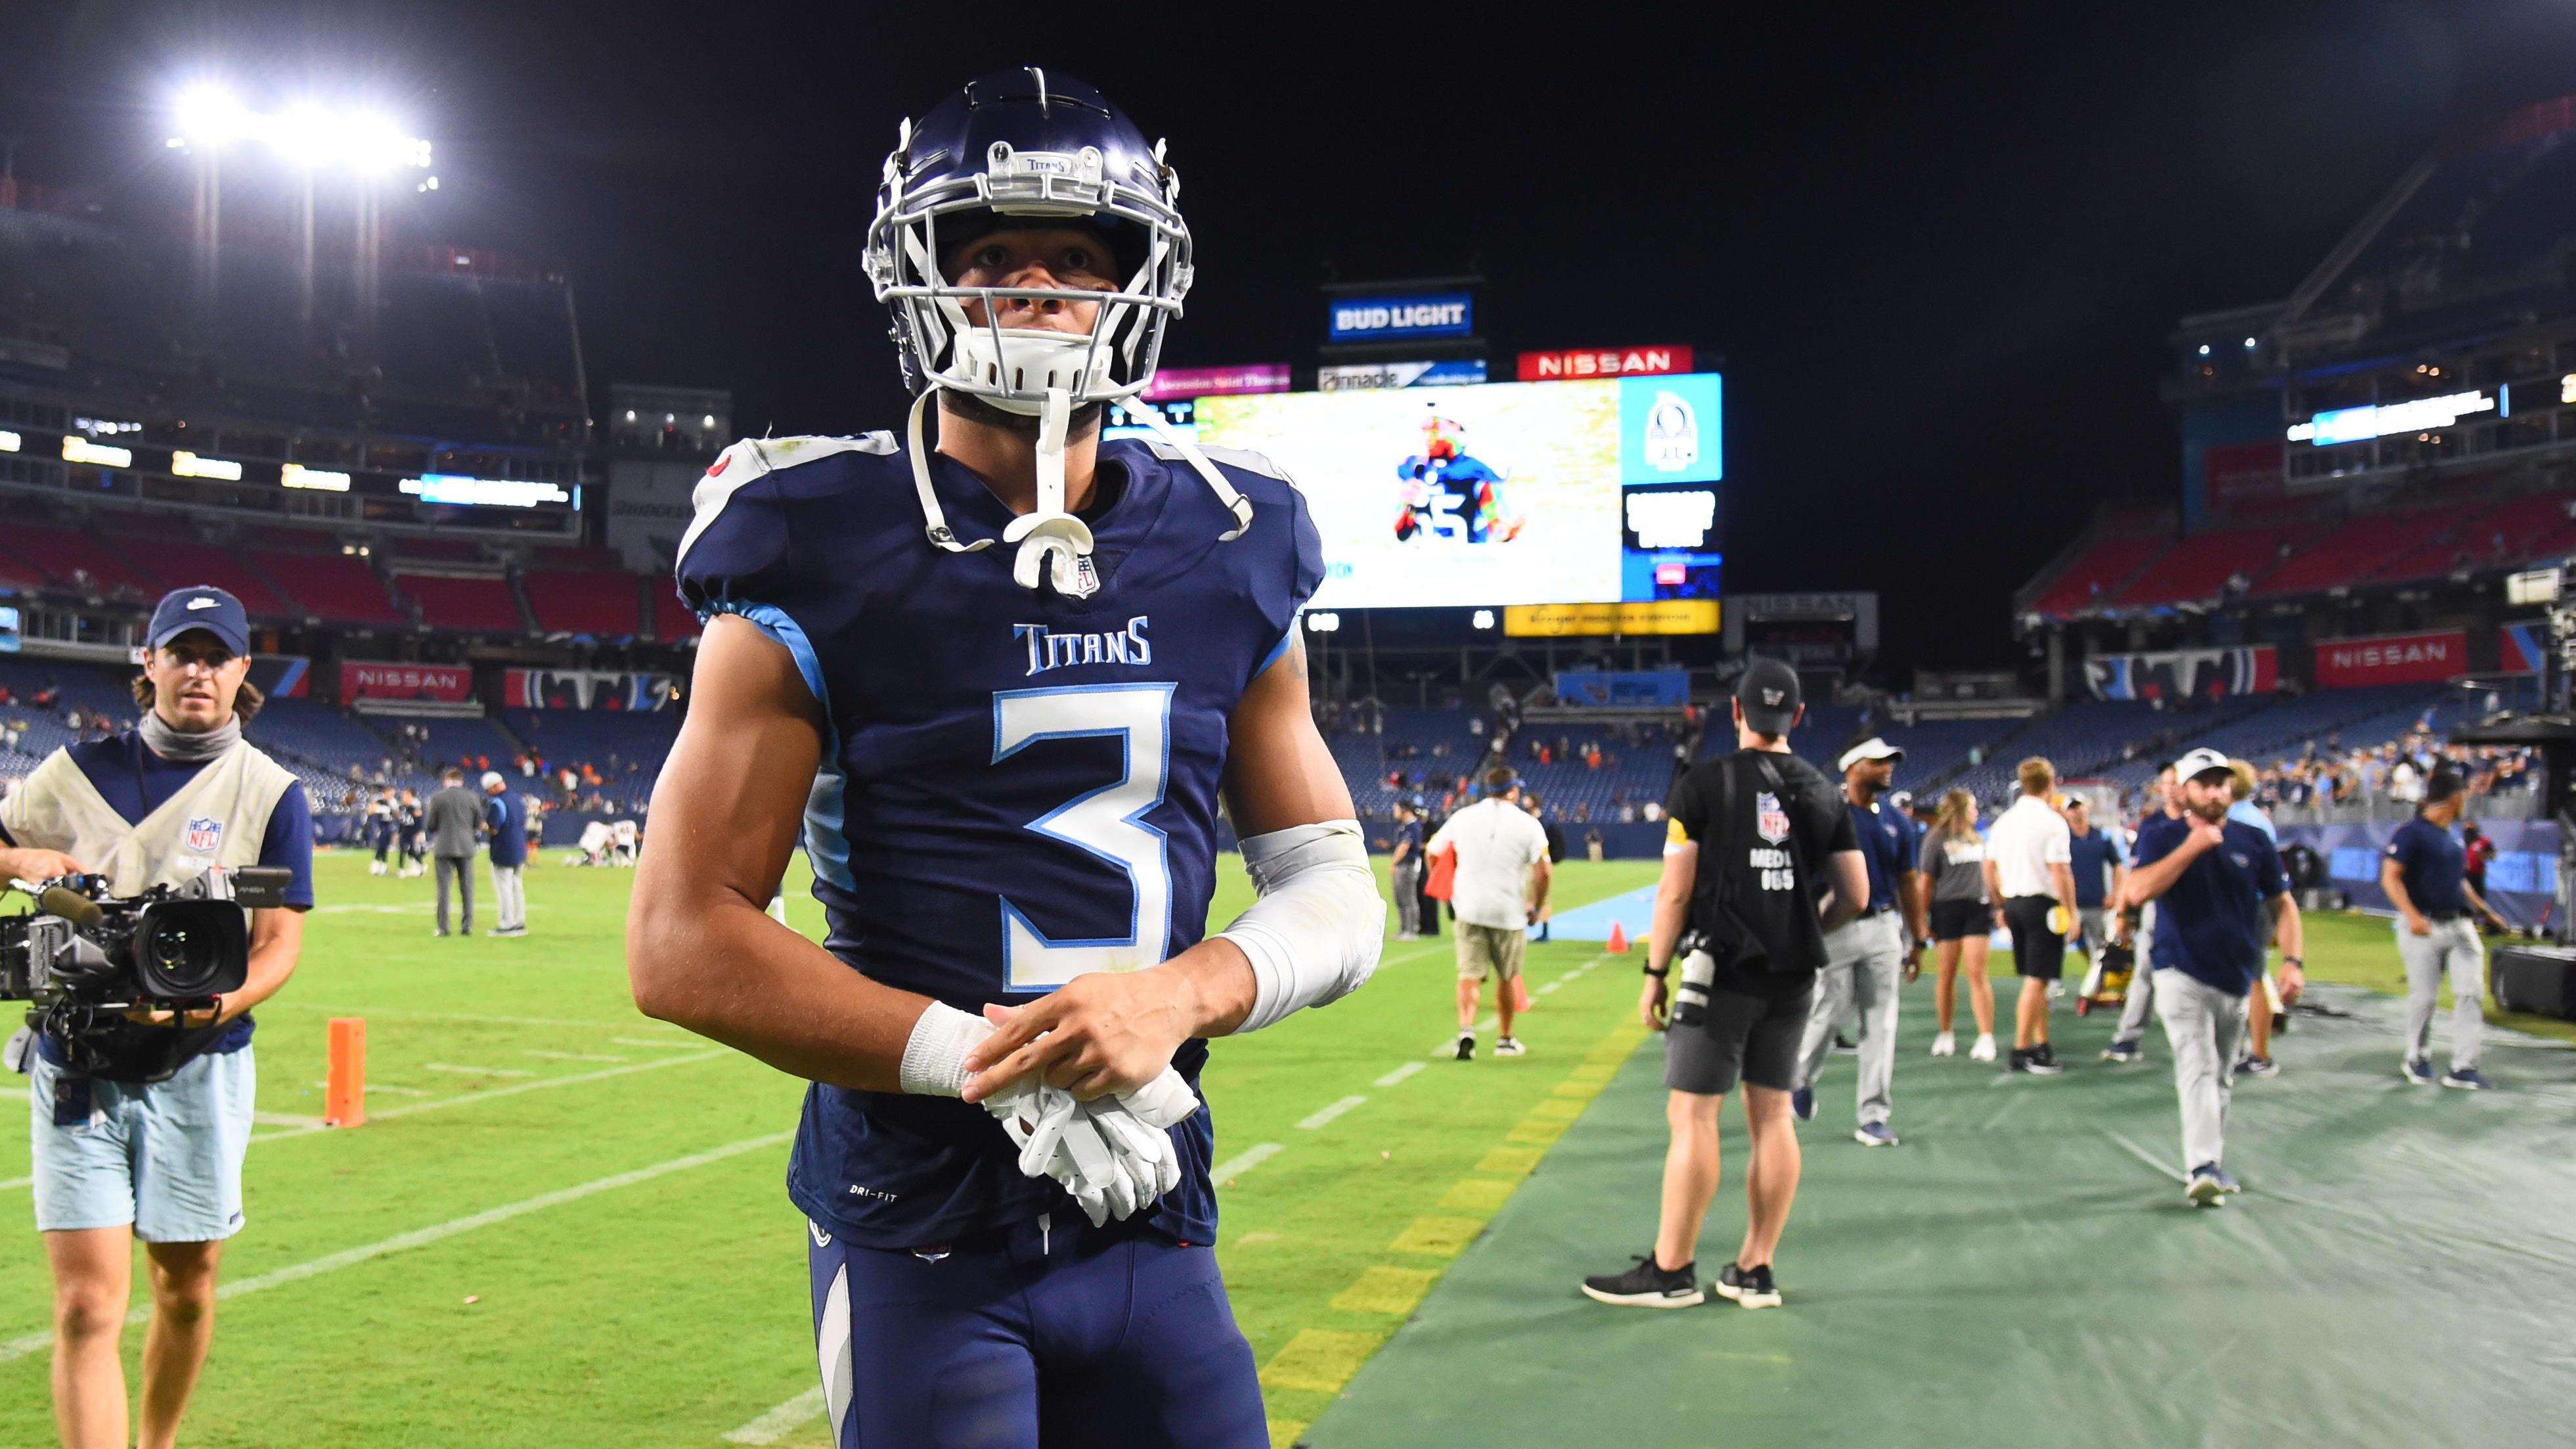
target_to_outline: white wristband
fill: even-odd
[[[993,1026],[979,1017],[935,1001],[921,1013],[909,1037],[899,1067],[899,1090],[909,1094],[960,1097],[969,1075],[964,1062],[969,1052],[993,1032]]]

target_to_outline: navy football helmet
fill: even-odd
[[[1191,239],[1176,205],[1178,177],[1155,144],[1092,86],[1025,66],[981,77],[899,130],[898,146],[886,159],[863,259],[876,295],[894,311],[893,335],[910,385],[968,392],[1008,411],[1039,415],[1049,390],[1061,390],[1073,407],[1130,399],[1151,379],[1166,324],[1179,313],[1191,280]],[[942,250],[1011,224],[1085,226],[1104,236],[1122,274],[1119,291],[1091,294],[1100,306],[1090,335],[1002,328],[993,302],[1002,299],[1062,300],[1055,289],[954,287],[939,269]],[[983,300],[986,323],[970,322],[965,304]]]
[[[984,76],[899,129],[897,148],[887,158],[862,258],[877,297],[893,310],[893,334],[908,385],[917,392],[907,433],[928,538],[946,552],[974,552],[994,542],[961,543],[947,525],[929,478],[921,424],[931,396],[940,389],[975,396],[1002,410],[1039,418],[1036,508],[1011,522],[1001,541],[1020,545],[1013,575],[1026,588],[1046,577],[1059,592],[1080,596],[1096,588],[1087,561],[1094,541],[1086,523],[1065,510],[1064,449],[1073,409],[1135,398],[1153,377],[1166,324],[1179,313],[1192,278],[1190,237],[1176,205],[1179,182],[1163,151],[1090,85],[1031,66]],[[1002,327],[997,301],[1065,301],[1063,289],[957,286],[939,268],[942,251],[1000,229],[1079,225],[1105,239],[1123,277],[1117,290],[1082,293],[1098,306],[1088,333]],[[1250,526],[1251,506],[1202,455],[1145,408],[1140,414],[1207,482],[1237,519],[1228,541]],[[976,324],[966,305],[981,301],[986,320]]]

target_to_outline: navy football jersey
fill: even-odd
[[[1236,522],[1202,478],[1166,446],[1119,439],[1101,446],[1091,562],[1098,590],[1079,600],[1013,582],[1014,544],[954,555],[927,541],[909,459],[886,433],[861,437],[746,440],[730,447],[700,483],[678,566],[681,595],[704,616],[737,613],[788,647],[823,710],[829,737],[806,812],[805,840],[834,955],[876,980],[966,1009],[1027,1002],[1084,972],[1148,968],[1201,940],[1213,889],[1218,805],[1231,714],[1248,684],[1290,644],[1298,610],[1322,578],[1321,544],[1300,493],[1256,455],[1210,452],[1256,512],[1241,538],[1218,541]],[[810,1086],[789,1170],[790,1197],[811,1217],[868,1247],[916,1247],[1077,1207],[1053,1180],[1022,1176],[1009,1140],[983,1107],[943,1098],[861,1092]],[[1178,1240],[1213,1242],[1212,1125],[1206,1106],[1173,1132],[1186,1177],[1149,1220]],[[959,539],[998,538],[1013,516],[970,469],[934,453],[929,472]],[[1193,1039],[1174,1060],[1194,1089],[1207,1044]]]

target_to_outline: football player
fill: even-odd
[[[1486,461],[1465,452],[1464,425],[1439,413],[1435,403],[1423,419],[1421,449],[1397,466],[1402,501],[1394,531],[1399,542],[1422,537],[1462,543],[1506,542],[1517,536],[1525,520],[1505,512],[1500,489],[1505,475]]]
[[[812,1306],[834,1444],[1256,1448],[1268,1442],[1255,1368],[1216,1271],[1212,1116],[1195,1089],[1210,1037],[1254,1029],[1354,990],[1374,969],[1386,922],[1350,797],[1312,721],[1296,618],[1322,575],[1321,545],[1302,496],[1263,458],[1162,441],[1100,440],[1103,407],[1141,392],[1192,277],[1190,243],[1165,155],[1090,86],[1032,68],[985,76],[904,127],[885,165],[864,259],[916,397],[906,435],[742,440],[700,482],[677,564],[681,593],[707,620],[685,723],[653,798],[659,849],[641,865],[627,937],[638,1006],[811,1081],[789,1167],[789,1196],[809,1219]],[[1204,939],[1222,794],[1259,899],[1222,933]],[[800,842],[830,929],[818,947],[763,914]]]

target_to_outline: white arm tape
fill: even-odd
[[[1256,1000],[1237,1033],[1269,1026],[1301,1008],[1332,1002],[1361,986],[1375,970],[1381,951],[1386,917],[1357,820],[1344,819],[1294,827],[1244,839],[1240,847],[1259,900],[1219,934],[1244,952],[1256,977]]]
[[[995,1029],[980,1017],[934,1001],[920,1015],[909,1037],[899,1065],[899,1088],[905,1093],[959,1098],[969,1077],[964,1064],[967,1054]]]

